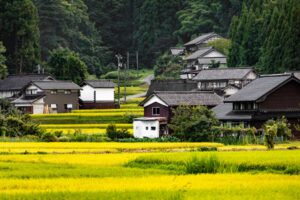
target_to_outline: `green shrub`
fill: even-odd
[[[57,142],[58,140],[58,139],[54,133],[47,132],[43,134],[42,135],[41,137],[42,141],[49,142]]]
[[[112,124],[108,125],[108,126],[106,130],[106,133],[109,138],[113,140],[120,139],[131,138],[132,136],[128,131],[128,129],[125,129],[117,130],[116,125]]]
[[[172,136],[167,136],[169,137],[153,138],[154,139],[150,138],[133,138],[119,139],[116,141],[121,142],[181,142],[181,140],[177,138]]]

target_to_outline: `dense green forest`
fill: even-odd
[[[229,55],[230,66],[238,66],[257,65],[262,72],[277,72],[286,69],[292,70],[299,66],[299,16],[299,0],[293,0],[282,1],[278,0],[181,0],[57,0],[0,0],[0,43],[0,56],[0,74],[6,74],[5,64],[9,73],[31,73],[36,71],[38,63],[48,72],[52,73],[56,71],[52,56],[58,56],[52,52],[66,52],[58,55],[64,56],[67,52],[70,57],[78,57],[83,63],[81,70],[98,76],[114,69],[116,65],[115,55],[119,53],[125,56],[126,52],[130,52],[132,61],[136,52],[139,52],[140,67],[153,68],[158,57],[165,54],[171,46],[179,46],[202,33],[215,32],[232,40],[232,45]]]

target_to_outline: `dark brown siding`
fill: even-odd
[[[57,104],[57,112],[59,113],[63,113],[68,111],[65,108],[65,104],[72,104],[73,106],[73,110],[78,109],[79,109],[79,91],[77,90],[73,90],[72,89],[71,94],[64,94],[64,90],[59,90],[58,89],[57,94],[51,94],[51,90],[47,91],[49,90],[45,91],[46,96],[45,99],[45,104],[49,106],[49,109],[51,104]]]
[[[267,96],[266,100],[261,103],[260,104],[260,110],[264,111],[265,110],[275,110],[273,111],[280,110],[300,110],[300,84],[295,81],[291,81],[268,96]]]
[[[84,102],[80,105],[80,109],[111,109],[120,108],[118,104],[116,104],[113,102],[109,102],[93,103],[88,103]]]
[[[144,108],[144,116],[147,117],[166,117],[168,120],[170,116],[170,109],[167,107],[158,103],[154,103]],[[160,109],[160,115],[152,115],[152,108],[154,108],[155,107],[159,107]]]

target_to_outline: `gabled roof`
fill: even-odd
[[[89,85],[94,88],[113,88],[115,87],[115,83],[110,80],[106,80],[104,79],[102,80],[90,80],[84,81],[83,85],[84,84],[85,84]]]
[[[200,81],[207,80],[240,80],[247,76],[250,72],[254,72],[252,68],[215,68],[213,69],[208,69],[200,71],[193,79],[194,80]]]
[[[183,47],[171,47],[170,50],[171,50],[171,54],[175,56],[182,55],[184,52],[185,48]]]
[[[6,79],[2,80],[0,80],[0,91],[6,91],[17,90],[21,90],[21,89],[32,81],[41,80],[53,80],[55,79],[51,76],[46,74],[26,74],[22,75],[9,75]]]
[[[31,104],[37,101],[45,96],[46,95],[24,95],[16,99],[11,102],[13,104]]]
[[[43,90],[79,90],[82,88],[73,82],[71,81],[34,81],[31,83],[35,85],[39,88]]]
[[[233,102],[252,101],[257,101],[283,85],[288,82],[293,80],[299,82],[300,84],[300,80],[294,77],[293,75],[289,74],[282,74],[280,75],[268,75],[262,76],[259,78],[251,82],[235,94],[224,100],[226,101],[223,102]]]
[[[205,33],[207,34],[203,34],[199,36],[185,44],[184,45],[184,46],[188,46],[202,43],[209,39],[213,37],[220,37],[221,39],[221,36],[215,33]]]
[[[201,48],[200,48],[195,52],[188,56],[183,59],[186,60],[195,60],[201,57],[202,57],[207,54],[213,51],[217,51],[212,47],[203,47]]]
[[[177,79],[175,80],[152,80],[148,90],[146,96],[150,96],[152,94],[156,91],[189,91],[197,89],[197,82],[190,80]]]
[[[294,72],[294,76],[300,80],[300,72]]]
[[[153,94],[144,100],[140,105],[143,105],[154,96],[158,97],[160,99],[164,102],[169,106],[174,106],[185,105],[196,106],[200,105],[209,106],[215,106],[221,103],[222,103],[222,98],[213,92],[199,91],[175,91],[171,92],[169,91],[160,92],[162,91],[158,91]]]

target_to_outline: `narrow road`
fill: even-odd
[[[133,95],[130,95],[126,97],[126,100],[128,100],[136,98],[140,98],[146,96],[146,93],[148,92],[145,92],[137,94]],[[148,76],[143,79],[142,78],[142,82],[147,83],[145,84],[149,85],[151,84],[151,80],[155,79],[154,78],[154,75],[152,74]],[[124,97],[119,100],[123,102],[124,102],[125,98],[124,100]]]

